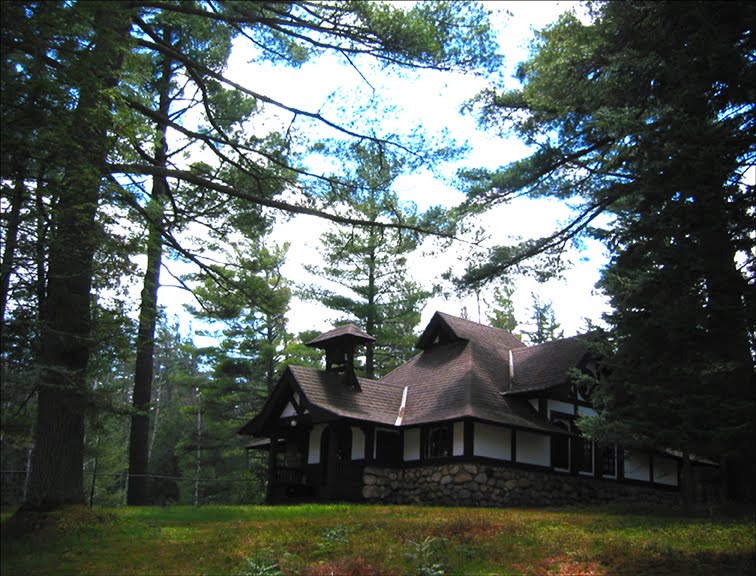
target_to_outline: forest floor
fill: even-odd
[[[756,532],[753,515],[706,515],[684,516],[667,513],[647,513],[607,507],[485,509],[350,505],[306,505],[298,506],[235,506],[107,508],[71,507],[44,515],[12,516],[12,510],[3,510],[1,570],[3,576],[36,575],[222,575],[267,576],[284,574],[415,575],[467,574],[558,575],[678,574],[683,575],[750,575],[756,573]]]

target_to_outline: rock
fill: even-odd
[[[383,489],[377,486],[365,486],[362,491],[364,499],[378,499],[383,497],[384,493]]]
[[[454,477],[454,484],[463,484],[471,481],[473,478],[471,474],[467,472],[458,472]]]

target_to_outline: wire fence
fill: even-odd
[[[117,505],[126,504],[126,494],[129,478],[148,478],[152,503],[162,505],[173,503],[198,505],[212,503],[227,503],[231,504],[254,503],[260,500],[264,494],[264,474],[248,471],[245,478],[211,478],[153,474],[135,475],[125,471],[121,473],[90,473],[85,475],[84,482],[89,505]],[[0,470],[0,481],[2,488],[2,505],[20,504],[26,497],[27,470]],[[101,480],[113,480],[103,486]]]

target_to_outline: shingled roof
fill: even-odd
[[[375,338],[369,334],[363,331],[353,324],[345,324],[318,336],[306,343],[306,346],[313,347],[322,347],[324,344],[337,338],[351,337],[358,342],[371,342],[375,340]]]
[[[487,326],[443,313],[436,313],[417,342],[420,353],[379,380],[357,378],[357,386],[346,386],[343,374],[290,365],[283,377],[292,379],[311,407],[336,416],[388,425],[396,424],[405,388],[408,396],[400,425],[409,426],[470,417],[486,421],[542,431],[559,431],[533,409],[525,397],[567,382],[569,370],[579,366],[587,352],[587,345],[579,338],[569,338],[535,346],[529,348],[508,331]],[[337,328],[309,342],[316,345],[336,337],[353,336],[359,338],[370,337],[351,324]],[[254,429],[259,429],[262,423],[257,417]]]
[[[438,342],[461,340],[474,341],[480,344],[487,344],[507,350],[526,346],[521,341],[509,331],[488,326],[441,312],[436,312],[416,344],[416,348],[425,349]]]
[[[504,394],[518,394],[549,389],[565,383],[572,368],[578,368],[589,350],[584,339],[580,337],[572,337],[545,343],[527,348],[513,350],[512,367],[513,378],[508,388],[504,390]]]
[[[338,416],[387,424],[394,424],[401,403],[402,389],[389,386],[381,381],[358,377],[359,388],[345,385],[343,374],[327,372],[307,367],[289,366],[291,373],[310,404]]]
[[[500,364],[501,357],[492,356],[491,351],[470,341],[460,341],[435,346],[418,355],[386,376],[382,382],[398,389],[408,386],[407,401],[402,425],[407,426],[472,417],[482,420],[526,428],[550,431],[558,431],[535,412],[529,403],[519,398],[506,398],[500,392],[499,379],[507,374],[508,366]]]

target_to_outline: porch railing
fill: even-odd
[[[303,483],[304,475],[303,471],[299,469],[283,467],[277,467],[275,471],[275,478],[276,482],[284,484],[299,484]]]

